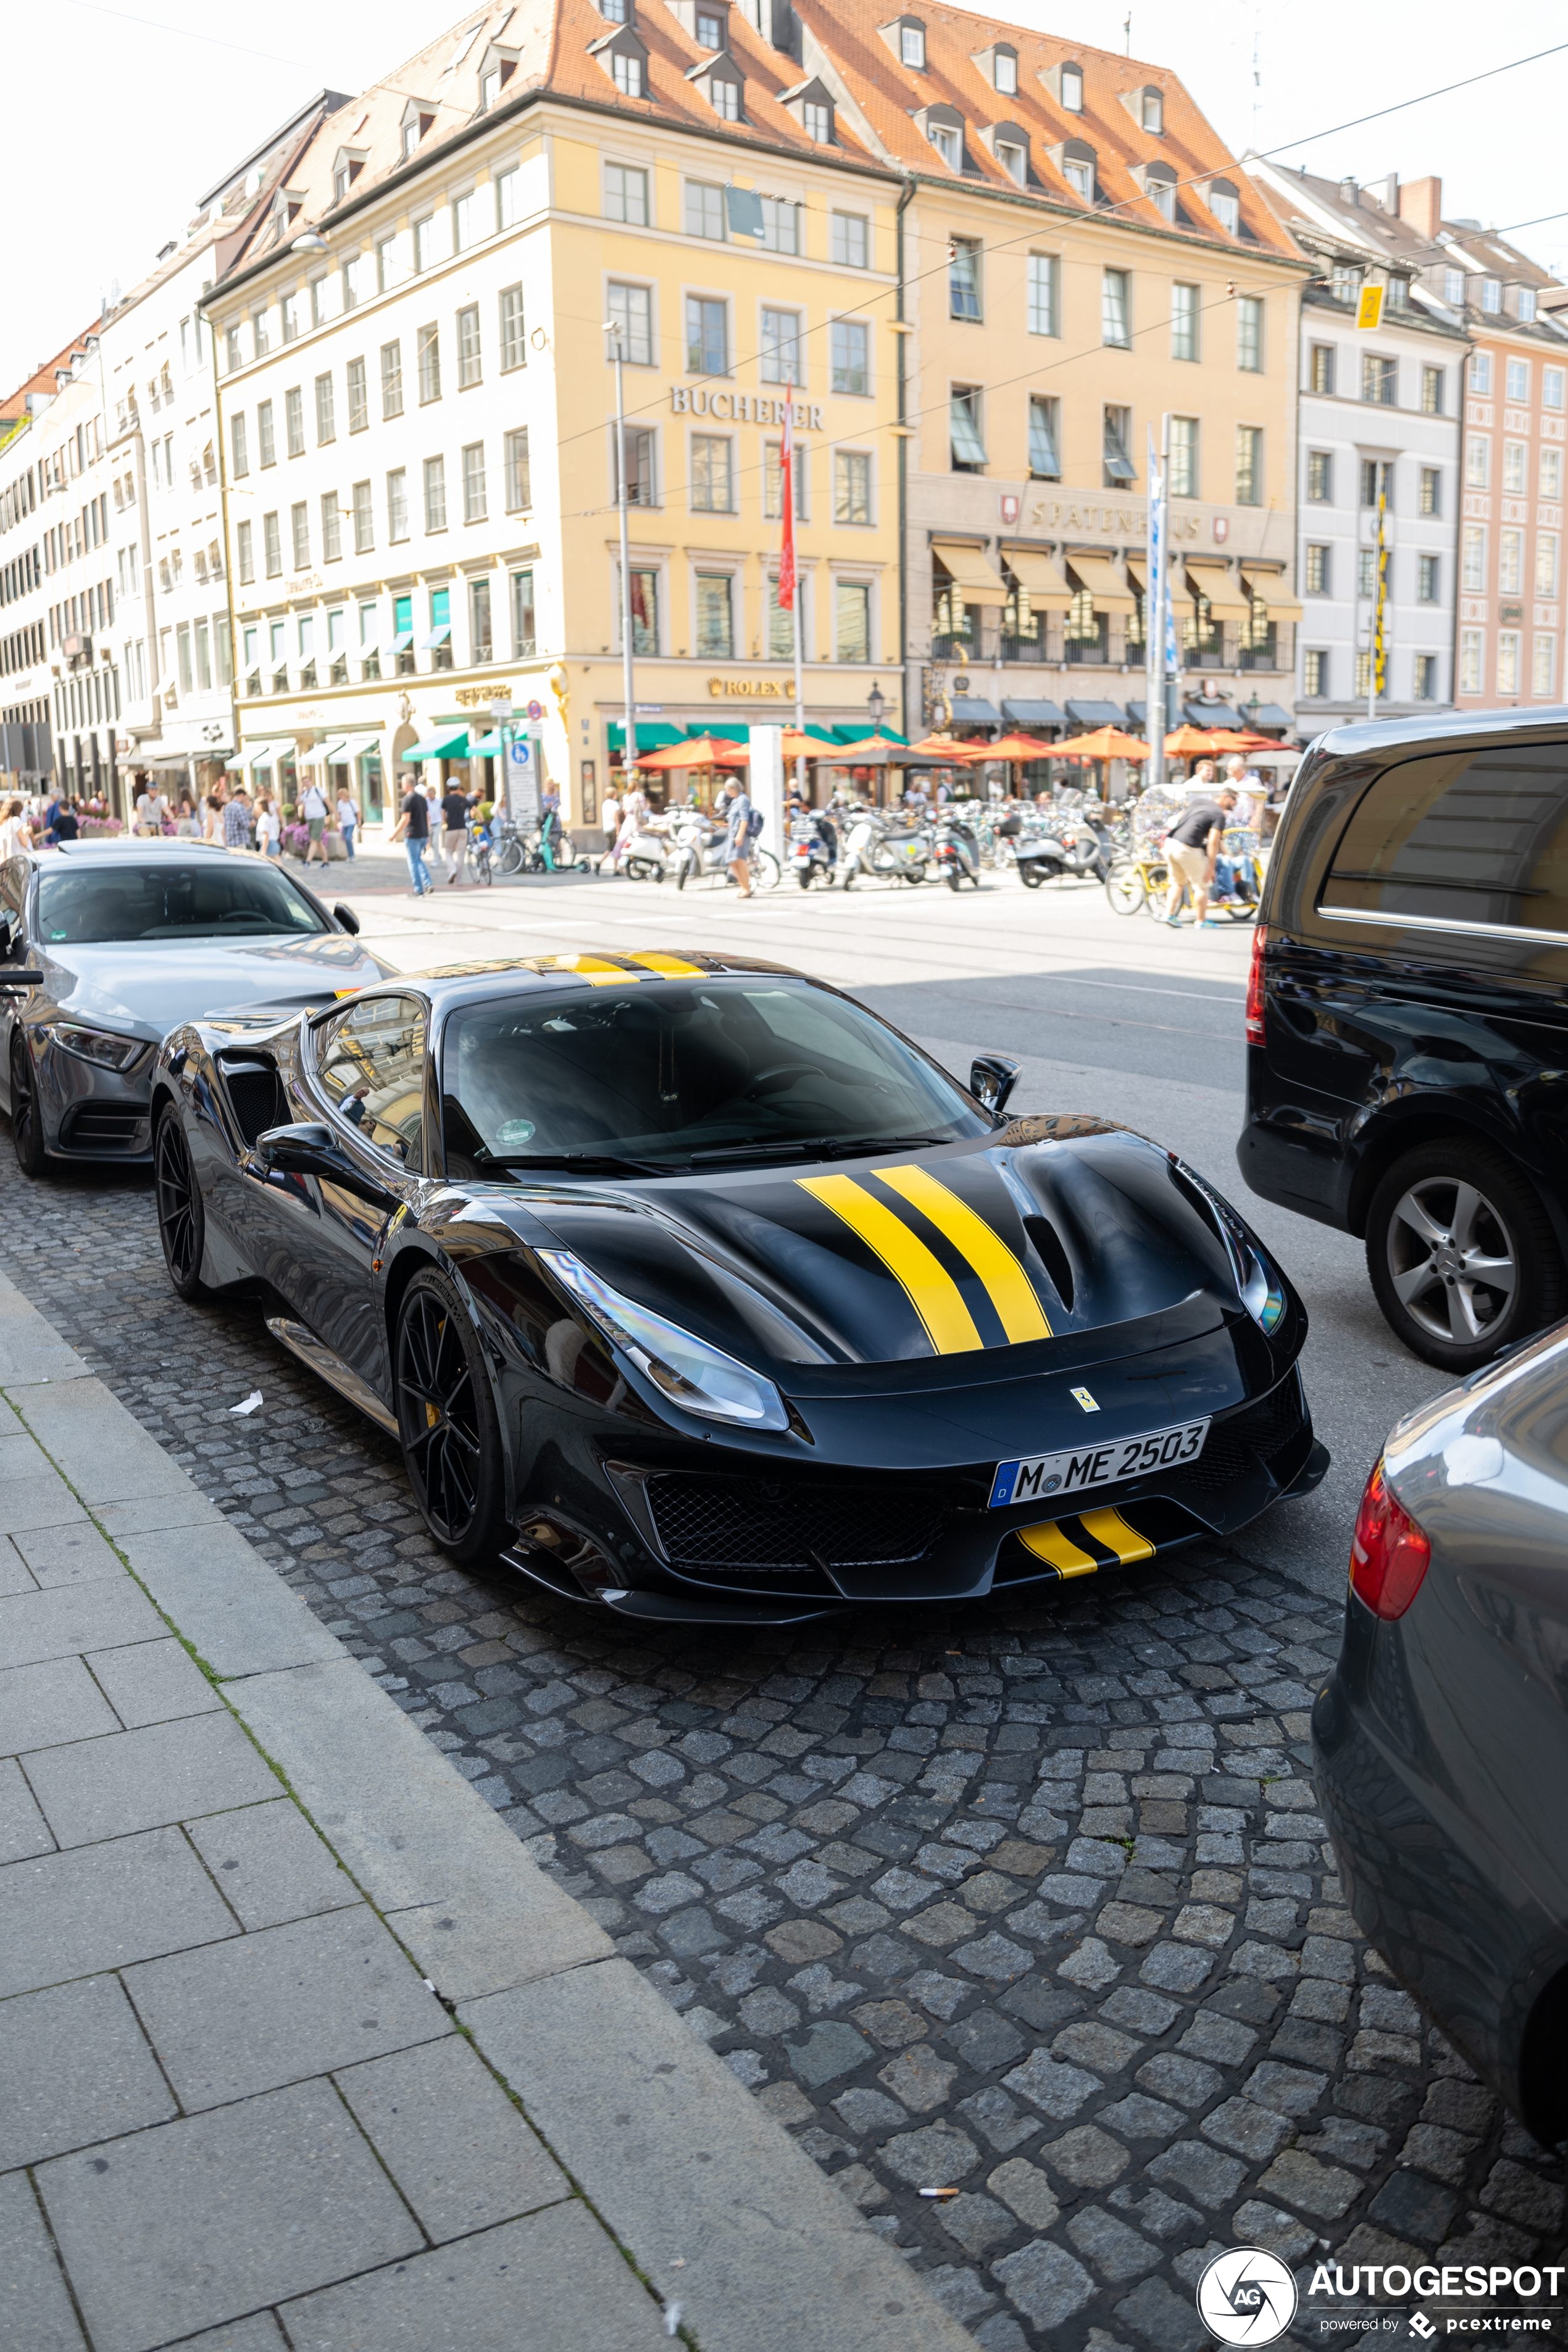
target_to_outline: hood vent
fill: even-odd
[[[1059,1234],[1048,1219],[1038,1213],[1026,1214],[1022,1220],[1025,1231],[1052,1285],[1066,1307],[1070,1311],[1074,1302],[1075,1280],[1072,1265]]]

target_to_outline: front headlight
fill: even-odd
[[[1246,1253],[1251,1259],[1251,1272],[1240,1287],[1241,1300],[1265,1334],[1272,1333],[1285,1314],[1285,1297],[1269,1271],[1257,1254],[1249,1250]]]
[[[146,1041],[65,1021],[41,1024],[42,1034],[49,1043],[94,1065],[122,1074],[129,1071],[150,1050]]]
[[[539,1256],[584,1307],[590,1318],[674,1404],[693,1414],[761,1429],[782,1431],[790,1426],[783,1400],[773,1383],[733,1358],[619,1293],[568,1251],[542,1250]]]
[[[1178,1162],[1183,1174],[1207,1203],[1227,1255],[1239,1299],[1265,1334],[1271,1335],[1284,1317],[1287,1304],[1277,1276],[1252,1244],[1239,1219],[1224,1198],[1185,1162]]]

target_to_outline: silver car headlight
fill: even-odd
[[[53,1045],[96,1066],[122,1074],[127,1072],[151,1050],[147,1041],[62,1020],[40,1024],[41,1034]]]
[[[689,1412],[734,1424],[776,1431],[788,1429],[788,1417],[780,1393],[771,1381],[721,1350],[625,1297],[568,1251],[541,1250],[541,1259],[580,1303],[592,1321],[619,1348],[670,1402]]]

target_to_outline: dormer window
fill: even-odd
[[[1084,107],[1084,85],[1082,68],[1075,63],[1065,63],[1059,69],[1059,100],[1063,110],[1081,114]]]
[[[411,158],[435,121],[434,109],[410,100],[403,116],[401,131],[401,153],[404,160]]]
[[[1145,132],[1154,136],[1163,136],[1164,127],[1163,95],[1157,87],[1145,87],[1140,95],[1140,113],[1141,126]]]
[[[589,45],[589,54],[595,56],[622,96],[641,100],[647,96],[647,50],[636,30],[627,23]]]
[[[808,138],[816,143],[834,143],[834,114],[832,105],[808,100],[803,104],[802,114],[803,125]]]
[[[614,25],[631,25],[634,20],[634,0],[600,0],[599,12],[606,21]]]
[[[695,37],[699,45],[710,50],[719,50],[726,47],[726,34],[723,17],[718,11],[699,6],[695,16]]]
[[[491,111],[499,101],[501,84],[500,69],[499,65],[487,69],[480,77],[480,107],[483,111]]]
[[[1162,163],[1142,167],[1138,174],[1144,194],[1165,221],[1173,223],[1175,219],[1177,176],[1173,167]]]
[[[365,159],[363,154],[349,149],[341,149],[335,158],[332,183],[334,202],[341,203],[345,199],[363,171]]]
[[[1516,290],[1515,315],[1521,323],[1534,323],[1537,314],[1537,299],[1535,289],[1521,286]]]
[[[1446,268],[1443,273],[1444,300],[1452,307],[1462,308],[1466,298],[1466,282],[1464,270],[1455,268]]]
[[[1016,122],[1005,121],[989,127],[980,134],[999,165],[1017,185],[1026,185],[1028,174],[1028,135]]]
[[[639,57],[616,53],[611,60],[612,78],[617,89],[625,96],[641,99],[646,93],[646,66]]]
[[[1054,152],[1054,159],[1070,190],[1084,203],[1092,203],[1095,195],[1096,161],[1094,150],[1084,142],[1076,139],[1066,142]]]
[[[797,119],[806,137],[816,144],[836,144],[836,110],[832,93],[819,79],[813,78],[780,93],[778,101]]]
[[[925,34],[923,26],[905,22],[900,28],[900,61],[908,68],[917,71],[924,71],[926,63]]]
[[[688,71],[686,79],[702,89],[717,116],[725,121],[739,122],[743,120],[743,78],[740,69],[726,50],[710,58],[705,58]]]
[[[1232,236],[1239,234],[1239,194],[1233,184],[1226,180],[1214,180],[1207,184],[1205,200],[1209,210],[1221,229]]]
[[[1486,278],[1481,280],[1481,309],[1488,313],[1500,312],[1502,306],[1502,285],[1500,280],[1493,278]]]
[[[994,88],[1000,95],[1016,95],[1018,88],[1017,53],[1010,47],[999,46],[993,52],[993,79]]]
[[[948,121],[927,121],[926,131],[929,141],[945,164],[955,173],[962,169],[963,151],[963,135],[961,130]]]
[[[333,175],[333,202],[341,202],[347,198],[350,184],[349,166],[342,164],[336,169]]]

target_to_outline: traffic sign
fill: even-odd
[[[512,742],[510,751],[510,758],[513,765],[526,770],[531,763],[532,754],[531,746],[527,739],[520,738]]]
[[[531,699],[526,706],[527,716],[530,720],[537,722],[542,719],[544,714],[543,705],[538,699]]]
[[[1378,284],[1363,284],[1359,296],[1356,322],[1358,331],[1378,331],[1381,327],[1385,289]]]

